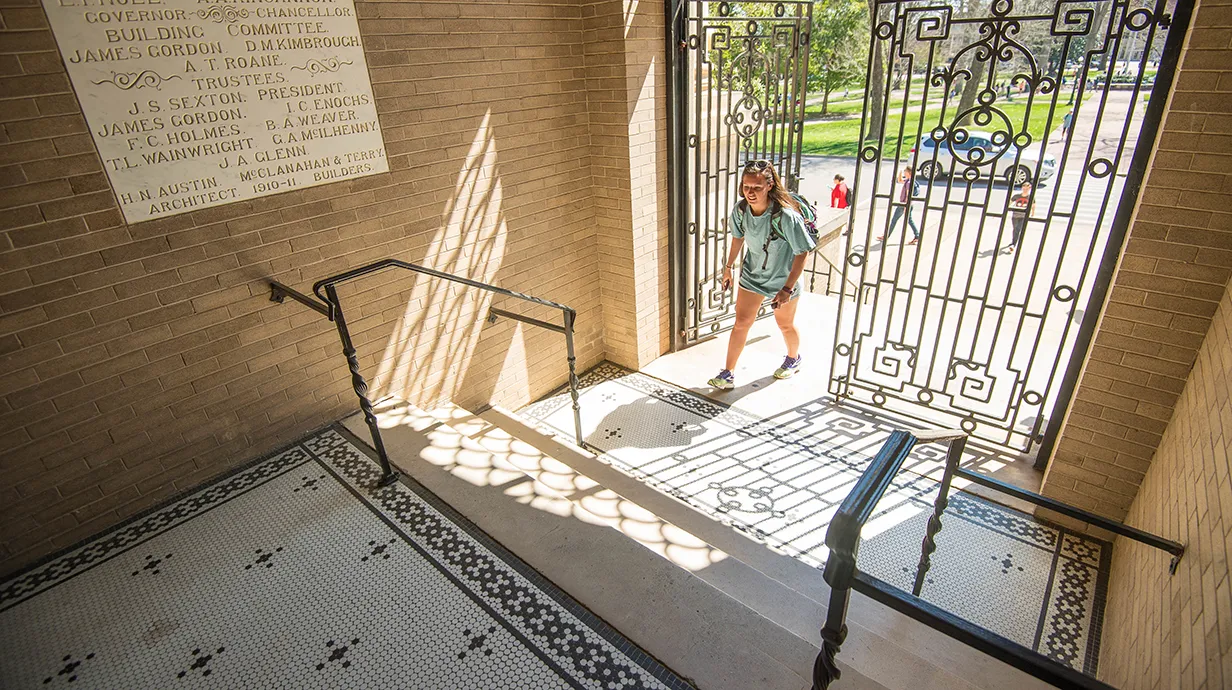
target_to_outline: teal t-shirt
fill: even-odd
[[[733,237],[745,239],[745,256],[742,263],[739,281],[740,287],[767,297],[773,297],[786,283],[795,256],[812,250],[815,244],[807,232],[802,215],[789,208],[782,209],[776,228],[772,228],[772,212],[769,208],[760,216],[754,216],[748,206],[742,211],[739,202],[732,210],[729,216]]]

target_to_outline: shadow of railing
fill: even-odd
[[[348,328],[336,287],[340,284],[389,268],[396,268],[539,305],[561,310],[563,326],[501,309],[490,308],[487,319],[492,323],[500,316],[565,335],[569,371],[568,384],[571,395],[576,435],[579,446],[585,447],[581,425],[574,337],[576,316],[576,311],[571,307],[544,299],[520,293],[486,283],[390,258],[386,258],[318,281],[313,286],[314,298],[277,281],[270,281],[270,300],[282,304],[287,296],[313,309],[335,324],[349,368],[353,387],[377,452],[383,474],[379,482],[380,486],[387,486],[397,481],[398,475],[392,468],[382,439],[377,417],[368,394],[368,385],[361,372],[358,356]]]

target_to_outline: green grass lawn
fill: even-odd
[[[832,98],[825,117],[856,116],[860,115],[864,108],[863,95],[846,100],[839,101]],[[804,114],[806,118],[822,117],[820,103],[808,105]],[[890,109],[901,109],[903,101],[901,97],[892,97],[890,105]],[[914,96],[911,100],[912,106],[918,106],[922,99]],[[936,103],[940,103],[939,98],[932,100]]]
[[[852,119],[809,123],[804,126],[802,150],[804,154],[838,156],[857,156],[860,147],[861,119]],[[899,135],[902,126],[900,155],[906,156],[917,141],[921,114],[919,105],[909,108],[904,118],[900,99],[897,106],[890,109],[886,119],[884,157],[893,156],[900,142]],[[1044,135],[1051,101],[1036,100],[1027,130],[1037,140]],[[1023,125],[1027,109],[1025,93],[1011,102],[999,101],[997,107],[1005,114],[1016,129]],[[940,106],[930,105],[927,113],[928,119],[923,128],[924,136],[939,124]],[[1050,126],[1054,129],[1060,126],[1061,120],[1067,108],[1064,95],[1058,104]],[[999,118],[994,118],[993,123],[986,127],[976,124],[967,125],[972,129],[994,130]]]

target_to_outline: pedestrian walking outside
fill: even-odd
[[[836,174],[834,178],[834,185],[831,196],[831,207],[839,209],[849,208],[850,204],[850,188],[846,185],[844,176],[840,174]]]
[[[909,166],[903,169],[899,176],[900,187],[899,194],[899,205],[895,205],[887,233],[883,236],[877,236],[877,241],[885,241],[893,232],[898,221],[905,215],[907,224],[913,234],[913,239],[907,243],[912,245],[916,244],[920,237],[920,232],[913,219],[911,204],[914,197],[918,195],[918,184],[915,179],[913,169]]]
[[[1010,203],[1011,220],[1013,229],[1012,242],[1007,252],[1014,253],[1023,238],[1028,217],[1034,210],[1034,204],[1031,194],[1033,186],[1029,183],[1024,183],[1017,194],[1011,198]]]
[[[787,351],[783,364],[773,373],[776,378],[785,379],[797,374],[801,367],[800,338],[794,324],[801,288],[799,281],[808,254],[815,246],[798,208],[769,161],[755,160],[745,165],[741,179],[740,200],[730,212],[729,219],[733,237],[722,275],[722,287],[729,290],[733,283],[733,271],[742,252],[735,309],[736,322],[730,335],[724,368],[707,383],[716,389],[729,389],[735,386],[734,371],[760,307],[766,298],[770,298],[776,323],[782,333]]]
[[[831,196],[831,207],[838,209],[846,209],[851,205],[852,201],[851,191],[844,181],[846,179],[840,174],[836,174],[834,178],[834,185]],[[851,232],[850,228],[844,227],[842,231],[842,236],[849,236]]]
[[[1070,110],[1064,114],[1062,121],[1062,138],[1066,137],[1072,124],[1073,112],[1074,111]]]

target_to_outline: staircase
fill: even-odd
[[[536,430],[516,413],[495,407],[473,413],[450,404],[426,412],[400,400],[376,406],[385,445],[394,466],[428,488],[582,604],[703,690],[808,689],[829,591],[818,569],[778,552],[615,469],[590,452]],[[844,673],[834,688],[1034,688],[1048,685],[858,594],[852,594],[847,640],[839,661]],[[362,441],[371,442],[364,418],[358,414],[344,421],[345,427]]]

